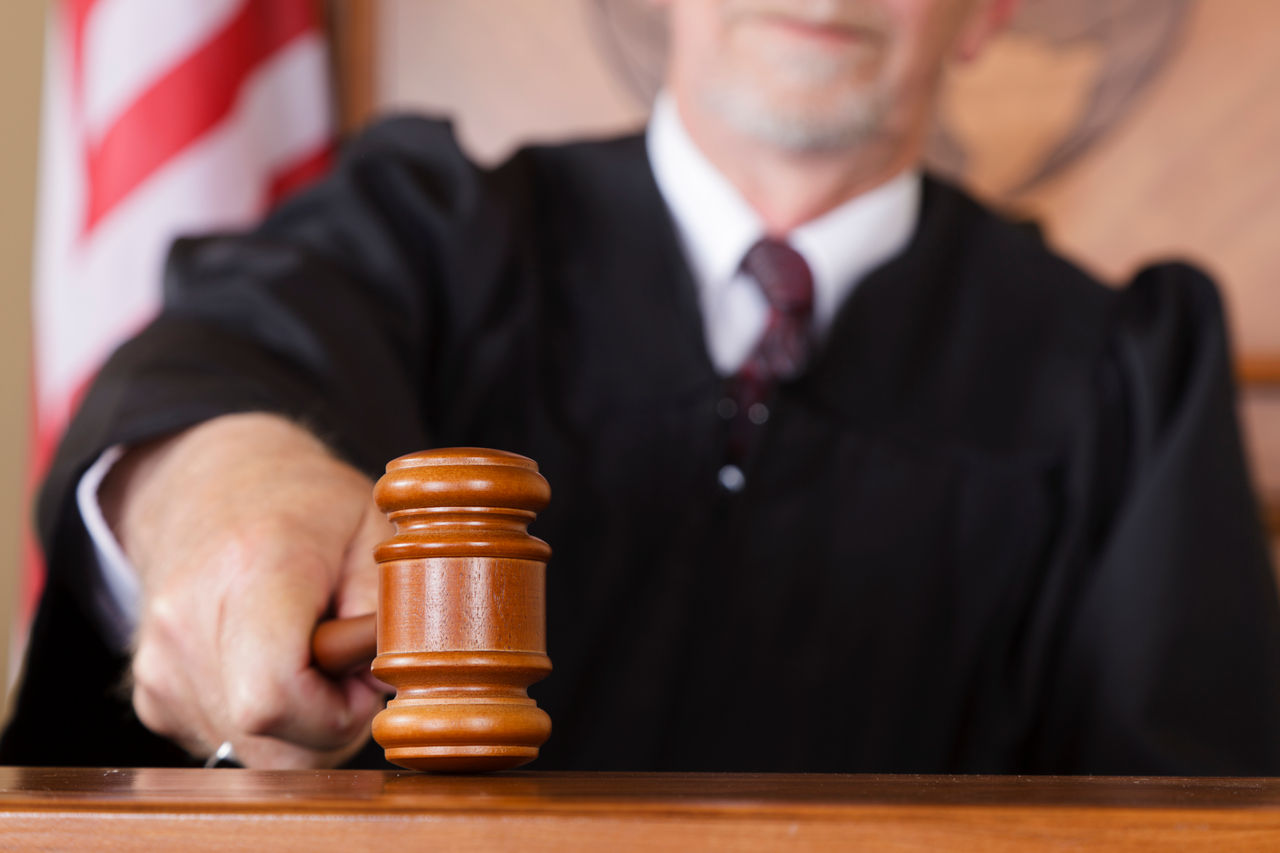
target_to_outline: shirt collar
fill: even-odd
[[[673,98],[664,92],[656,99],[647,134],[648,153],[657,185],[672,215],[696,283],[701,288],[731,281],[747,251],[763,233],[763,222],[733,185],[705,156],[688,135],[679,117]]]
[[[658,95],[647,131],[648,152],[656,183],[673,217],[696,284],[703,291],[726,287],[736,274],[744,254],[765,232],[760,218],[731,183],[701,152],[688,134],[680,118],[673,98],[665,92]],[[922,181],[918,170],[907,170],[883,184],[794,229],[787,239],[809,264],[814,278],[815,296],[814,315],[817,332],[825,332],[844,299],[866,274],[902,251],[911,239],[919,216]]]

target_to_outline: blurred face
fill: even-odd
[[[944,64],[973,29],[974,19],[991,5],[987,0],[670,0],[673,48],[669,82],[686,109],[699,111],[756,140],[794,151],[822,151],[924,132]]]

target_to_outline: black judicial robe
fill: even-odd
[[[723,386],[708,358],[692,283],[639,138],[525,150],[492,172],[467,163],[442,123],[403,118],[382,124],[351,145],[335,175],[280,209],[253,234],[180,241],[172,252],[163,317],[116,354],[90,390],[45,486],[38,523],[52,567],[2,762],[121,765],[183,762],[179,751],[140,729],[121,686],[127,662],[102,640],[92,618],[84,533],[72,497],[80,473],[109,444],[140,441],[225,412],[269,409],[301,420],[373,477],[390,457],[431,445],[487,445],[534,456],[553,485],[553,503],[533,527],[555,549],[548,575],[550,677],[533,691],[556,727],[536,767],[554,769],[1280,774],[1280,612],[1242,456],[1219,303],[1210,282],[1185,265],[1151,267],[1122,290],[1107,289],[1047,251],[1033,232],[1004,223],[949,186],[927,179],[921,220],[909,248],[856,287],[807,374],[781,388],[737,495],[716,485],[727,436],[715,408]]]

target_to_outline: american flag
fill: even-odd
[[[177,234],[245,224],[259,217],[272,203],[326,169],[334,138],[328,56],[318,0],[62,0],[51,7],[47,39],[34,294],[34,444],[29,468],[33,485],[43,474],[82,390],[117,343],[146,323],[158,307],[162,266],[169,242]],[[28,539],[18,638],[39,596],[44,576],[35,546]]]

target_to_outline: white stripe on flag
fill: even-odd
[[[324,42],[318,34],[294,40],[250,77],[231,116],[157,171],[126,198],[79,244],[77,227],[79,207],[42,216],[39,253],[40,283],[35,295],[40,408],[59,408],[124,336],[146,322],[157,303],[163,261],[174,235],[241,225],[259,216],[267,206],[271,177],[324,147],[331,139],[331,107],[328,94],[316,81],[325,79],[327,60]]]
[[[32,438],[31,479],[43,478],[51,449],[68,422],[75,396],[115,345],[152,315],[159,302],[162,260],[173,237],[180,233],[247,225],[262,214],[281,174],[290,174],[292,187],[322,167],[333,140],[328,65],[317,0],[97,0],[81,34],[85,100],[76,103],[72,90],[72,0],[51,2],[47,32],[33,297],[36,430]],[[106,198],[87,233],[88,123],[101,139],[129,139],[127,153],[144,158],[115,173],[122,148],[99,163]],[[27,536],[20,615],[15,627],[10,676],[15,676],[44,572],[31,535]],[[215,123],[207,127],[180,123],[177,137],[157,127],[158,147],[148,148],[150,129],[135,122],[166,120],[149,95],[158,92],[173,111],[191,105]],[[210,57],[226,62],[224,83],[239,81],[239,89],[209,91],[199,79],[208,73]],[[225,25],[240,17],[234,45],[220,40],[215,54],[200,49],[228,32]],[[198,74],[190,75],[185,60],[197,57]],[[247,44],[272,52],[243,54]],[[228,113],[222,114],[229,92],[235,95]],[[151,106],[138,114],[130,111],[141,102]],[[201,135],[183,137],[183,126]],[[75,112],[86,106],[91,117]],[[253,43],[260,36],[274,41]]]
[[[183,3],[172,0],[99,0],[85,22],[83,54],[83,89],[86,130],[92,140],[100,138],[121,113],[161,77],[206,42],[244,6],[247,0],[204,0],[198,3]]]

